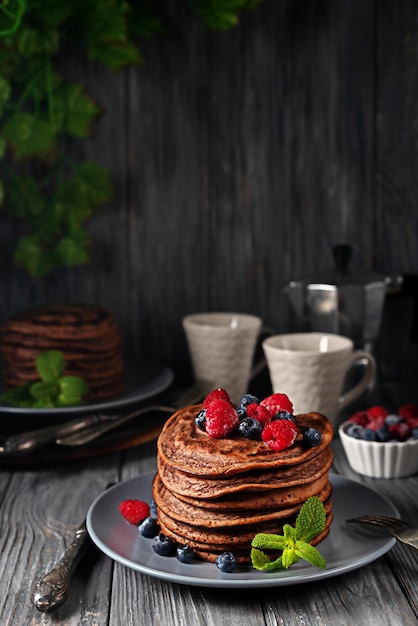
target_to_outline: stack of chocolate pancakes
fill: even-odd
[[[255,534],[262,532],[281,534],[284,523],[294,525],[297,515],[307,498],[317,495],[324,504],[326,513],[326,525],[324,531],[311,542],[316,545],[328,535],[332,519],[331,486],[328,474],[333,458],[330,446],[333,434],[331,425],[323,415],[316,413],[295,415],[298,433],[295,443],[285,450],[274,451],[262,441],[256,441],[235,435],[222,439],[211,438],[195,425],[195,416],[203,406],[198,405],[185,408],[172,415],[166,423],[158,439],[158,469],[153,485],[153,497],[156,503],[161,531],[179,544],[188,544],[203,560],[214,561],[221,552],[232,551],[240,564],[250,562],[251,542]],[[315,428],[322,434],[321,443],[316,447],[307,448],[303,442],[303,431],[307,428]]]
[[[122,353],[122,335],[115,321],[107,310],[99,306],[72,304],[59,304],[26,310],[11,317],[5,322],[0,330],[0,354],[3,361],[2,375],[4,388],[12,388],[39,379],[39,375],[36,369],[36,357],[41,352],[54,349],[61,351],[67,364],[65,375],[73,375],[82,377],[88,385],[90,390],[86,400],[107,399],[124,391],[124,363]]]

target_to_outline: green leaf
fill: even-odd
[[[93,162],[84,162],[76,171],[74,178],[70,180],[62,182],[57,188],[55,200],[59,202],[70,202],[76,205],[85,207],[102,203],[110,199],[111,195],[111,187],[109,173],[106,169]]]
[[[58,52],[59,42],[59,35],[57,30],[48,28],[43,28],[39,25],[36,27],[21,27],[18,31],[14,40],[15,47],[17,48],[17,52],[25,57],[30,57],[37,54],[44,53],[52,54]]]
[[[2,134],[10,145],[17,159],[21,159],[32,156],[47,157],[51,155],[54,147],[55,134],[49,123],[28,113],[21,112],[17,112],[10,117],[3,128]]]
[[[1,136],[0,139],[0,159],[2,159],[4,157],[6,149],[6,142]]]
[[[42,241],[38,235],[34,234],[32,235],[22,236],[14,253],[14,262],[19,266],[23,267],[33,276],[37,278],[42,278],[50,273],[57,265],[55,254],[43,248]]]
[[[14,173],[7,178],[7,186],[5,200],[8,214],[20,218],[30,218],[36,216],[43,215],[45,208],[45,199],[40,189],[38,184],[32,177],[21,174],[20,176]]]
[[[4,404],[9,406],[24,407],[28,407],[32,405],[33,399],[30,393],[31,382],[29,382],[24,384],[6,391],[0,396],[0,402]]]
[[[319,497],[313,496],[306,501],[303,506],[298,515],[295,526],[296,530],[297,538],[308,543],[324,530],[326,522],[326,514],[325,509]]]
[[[97,45],[94,47],[90,46],[89,57],[92,60],[97,60],[101,62],[112,70],[117,71],[128,65],[135,65],[143,63],[143,58],[139,50],[136,45],[130,42],[123,43],[110,45],[108,43],[105,45]]]
[[[78,406],[84,404],[84,401],[78,396],[68,396],[64,394],[60,394],[57,398],[56,402],[56,406],[60,407],[73,406]]]
[[[59,260],[63,266],[70,267],[86,263],[90,261],[89,240],[84,241],[79,239],[67,236],[60,239],[54,249],[57,260]]]
[[[78,137],[86,137],[90,135],[95,118],[102,112],[101,108],[86,93],[81,84],[63,82],[53,95],[52,102],[54,122],[57,130]]]
[[[0,116],[1,114],[4,106],[8,101],[10,97],[11,91],[10,83],[5,77],[0,75]]]
[[[36,382],[31,385],[30,392],[33,398],[37,399],[50,398],[57,394],[59,388],[57,382],[49,382],[39,381],[41,382]]]
[[[61,391],[60,395],[67,397],[80,398],[88,393],[89,389],[87,384],[81,377],[75,376],[67,376],[60,378],[58,382]]]
[[[285,547],[286,541],[283,536],[274,534],[259,533],[254,536],[251,544],[253,547],[258,548],[264,549],[283,550]]]
[[[326,569],[326,562],[324,558],[321,554],[315,547],[308,543],[300,541],[296,541],[295,552],[298,557],[302,558],[314,566],[322,569]]]
[[[57,350],[50,350],[39,353],[36,359],[36,368],[42,380],[46,382],[57,382],[62,376],[65,370],[66,364],[62,353]]]

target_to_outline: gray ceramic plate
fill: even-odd
[[[398,516],[397,510],[388,500],[369,488],[343,477],[332,475],[334,519],[329,536],[318,546],[327,563],[326,570],[319,570],[302,560],[285,572],[263,573],[250,567],[239,568],[232,574],[221,573],[214,564],[197,561],[190,564],[182,564],[174,557],[161,557],[152,551],[152,540],[139,535],[137,528],[124,520],[117,509],[121,500],[133,498],[151,502],[151,485],[154,474],[149,473],[118,484],[106,491],[94,501],[87,515],[87,527],[92,540],[102,552],[119,563],[145,574],[176,583],[208,587],[219,587],[242,588],[283,586],[310,582],[335,576],[361,567],[385,554],[394,544],[395,540],[374,531],[346,523],[346,519],[365,514],[377,513]]]
[[[169,387],[174,378],[172,371],[166,366],[156,362],[144,362],[133,365],[129,365],[126,369],[126,391],[111,400],[96,401],[73,407],[42,409],[27,409],[0,405],[0,414],[27,417],[36,417],[41,415],[45,423],[51,417],[55,423],[62,417],[68,417],[97,412],[114,412],[153,397],[157,395]]]

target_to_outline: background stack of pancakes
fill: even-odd
[[[326,529],[312,543],[317,544],[327,536],[332,519],[331,490],[328,474],[333,458],[329,445],[333,437],[332,427],[324,416],[314,413],[295,416],[299,432],[295,444],[283,451],[275,452],[260,441],[254,441],[238,436],[214,440],[196,427],[194,419],[202,406],[192,406],[178,411],[166,422],[158,441],[158,470],[153,486],[153,495],[158,511],[158,518],[162,532],[180,544],[189,544],[203,560],[213,561],[223,551],[232,551],[240,563],[250,562],[250,545],[255,534],[262,532],[281,534],[284,523],[294,524],[297,514],[309,496],[318,496],[324,504],[327,516]],[[322,435],[321,445],[307,449],[302,442],[302,430],[309,427],[316,428]]]
[[[124,363],[122,353],[122,335],[115,321],[106,309],[92,305],[63,304],[36,308],[24,311],[9,318],[0,329],[0,354],[3,361],[2,376],[4,388],[12,388],[39,379],[39,375],[36,369],[36,357],[41,352],[54,349],[61,351],[67,364],[65,375],[74,375],[82,377],[91,389],[85,400],[106,399],[114,396],[124,391]]]

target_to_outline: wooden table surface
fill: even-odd
[[[39,613],[30,600],[34,583],[60,558],[72,539],[73,533],[86,514],[92,501],[103,491],[109,482],[123,481],[154,469],[156,465],[155,441],[131,449],[85,459],[42,466],[2,467],[0,473],[1,508],[0,559],[0,626],[15,626],[56,624],[60,626],[122,626],[136,625],[181,626],[241,626],[246,623],[255,626],[416,626],[418,622],[418,551],[398,544],[382,557],[360,569],[321,581],[300,585],[263,589],[220,589],[181,585],[167,582],[144,575],[115,562],[91,545],[77,568],[70,597],[62,606],[47,614]],[[348,466],[338,440],[333,443],[335,454],[334,471],[369,486],[388,497],[398,508],[402,516],[418,521],[418,476],[393,480],[368,479],[352,472]]]

